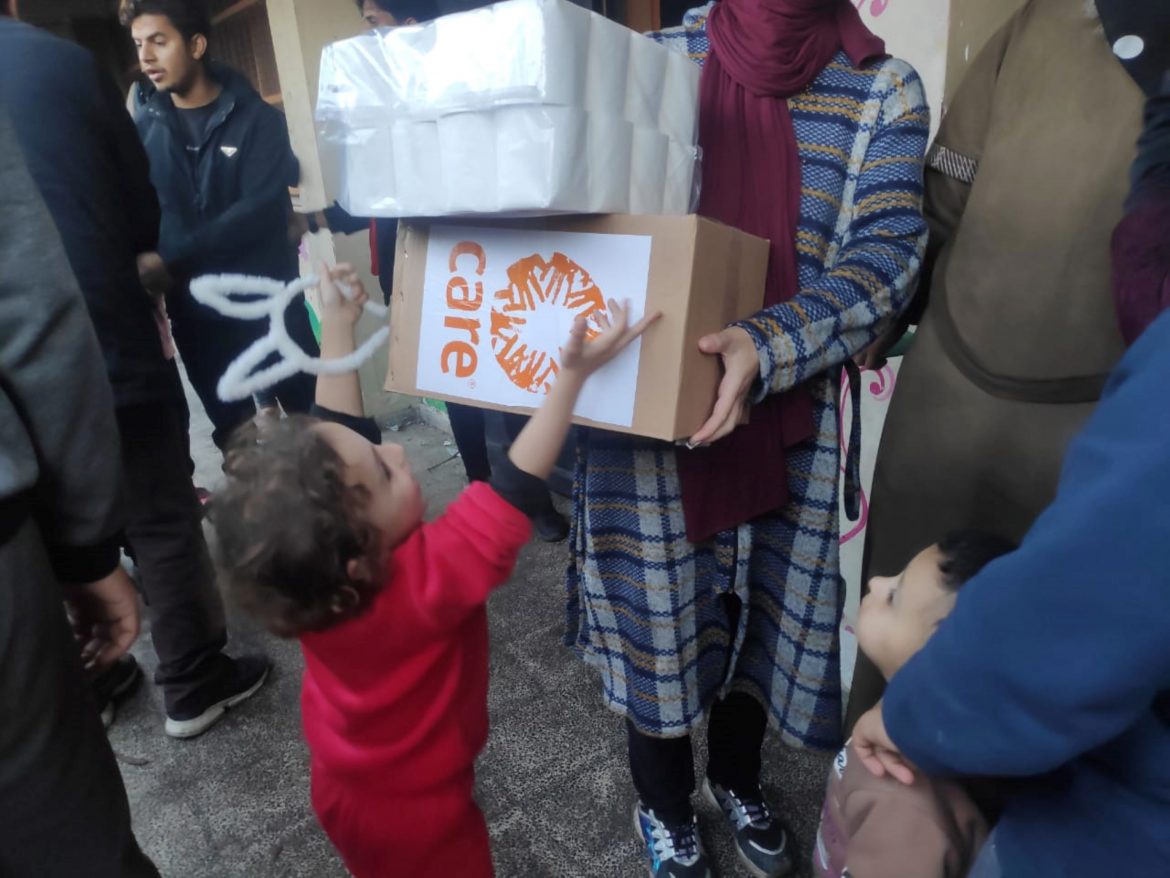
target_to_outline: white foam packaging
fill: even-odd
[[[699,68],[687,59],[626,28],[564,0],[509,0],[489,7],[443,17],[424,25],[369,33],[328,46],[323,53],[317,111],[319,142],[327,180],[339,180],[334,192],[352,214],[389,217],[506,213],[688,213],[694,206]]]

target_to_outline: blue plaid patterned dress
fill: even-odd
[[[826,751],[841,744],[841,700],[838,631],[845,592],[839,572],[837,398],[841,363],[870,344],[910,299],[925,247],[927,228],[921,212],[923,157],[928,138],[929,112],[918,75],[902,61],[888,60],[855,70],[842,52],[790,106],[802,163],[801,219],[796,241],[801,288],[796,296],[740,324],[753,336],[760,356],[760,397],[804,383],[814,392],[815,437],[786,452],[791,502],[784,508],[695,545],[686,540],[675,457],[671,445],[592,430],[580,444],[574,486],[566,641],[601,672],[605,702],[650,736],[675,737],[689,733],[715,698],[730,691],[743,691],[764,705],[785,742]],[[683,26],[653,36],[702,64],[708,52],[706,8],[690,11]],[[732,628],[721,596],[732,593],[743,602],[737,625]]]

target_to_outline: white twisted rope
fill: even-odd
[[[228,317],[243,320],[254,320],[268,317],[268,333],[244,350],[229,366],[217,384],[217,395],[225,402],[245,399],[300,372],[317,375],[345,373],[356,369],[375,352],[388,337],[390,327],[383,325],[348,356],[329,360],[308,356],[288,334],[283,317],[288,305],[301,293],[320,282],[318,276],[310,275],[286,284],[270,278],[235,274],[203,275],[190,283],[190,290],[196,300]],[[367,300],[364,311],[385,321],[388,308]],[[277,362],[255,372],[264,359],[275,353],[279,355]],[[354,292],[345,285],[339,285],[342,294],[352,301]],[[236,299],[233,295],[259,298]]]

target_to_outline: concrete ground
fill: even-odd
[[[638,876],[646,873],[629,819],[634,795],[626,773],[624,723],[602,706],[596,676],[562,646],[564,545],[532,543],[525,549],[512,581],[491,599],[491,738],[478,766],[478,797],[490,827],[497,874],[503,878],[546,876]],[[110,735],[128,790],[138,839],[166,878],[331,878],[348,874],[314,820],[308,801],[308,762],[299,727],[299,690],[302,662],[297,644],[273,639],[230,608],[231,652],[265,651],[275,663],[271,680],[256,696],[199,739],[183,742],[164,737],[161,694],[146,684],[120,710]],[[770,738],[765,748],[765,788],[795,834],[803,863],[811,852],[829,758],[790,750]],[[437,514],[463,487],[463,470],[444,431],[416,423],[387,436],[407,446],[428,499],[428,515]],[[192,436],[198,484],[214,487],[219,477],[219,456],[210,441],[210,428],[197,402],[192,400]],[[720,876],[747,875],[734,858],[721,817],[700,801],[698,806],[704,841],[715,856]],[[148,673],[155,664],[148,631],[134,649]]]

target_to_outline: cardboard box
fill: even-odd
[[[719,359],[699,352],[697,340],[761,309],[768,256],[768,242],[698,216],[660,217],[615,215],[491,221],[404,221],[400,224],[391,309],[390,364],[386,390],[526,413],[536,408],[556,377],[558,352],[576,315],[590,313],[610,299],[630,300],[636,318],[659,309],[664,315],[644,336],[590,379],[575,411],[575,423],[665,440],[688,438],[712,411],[721,374]]]

